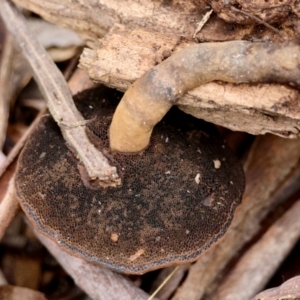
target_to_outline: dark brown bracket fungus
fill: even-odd
[[[106,155],[112,164],[116,166],[122,179],[121,186],[104,188],[94,187],[84,177],[81,166],[66,145],[56,124],[50,116],[44,116],[29,139],[20,158],[16,180],[16,190],[24,211],[41,232],[55,240],[61,247],[72,254],[100,264],[119,272],[130,273],[141,273],[173,264],[179,264],[194,260],[222,236],[230,224],[236,207],[239,204],[244,187],[244,176],[242,168],[227,146],[211,129],[203,130],[203,122],[174,109],[154,128],[150,143],[146,149],[136,154],[110,151],[108,133],[113,114],[120,94],[106,88],[100,88],[83,92],[75,97],[75,103],[86,120],[90,120],[87,125],[88,135],[93,144]]]
[[[280,82],[300,87],[299,45],[291,43],[278,44],[268,43],[251,43],[243,41],[195,45],[173,55],[156,67],[150,70],[129,88],[114,113],[114,108],[120,95],[106,88],[87,91],[77,96],[75,101],[83,118],[89,141],[109,161],[109,165],[116,167],[122,183],[118,186],[95,184],[91,179],[90,172],[76,158],[67,146],[57,126],[50,116],[43,118],[30,138],[21,156],[16,181],[16,190],[24,211],[41,232],[55,240],[63,248],[73,254],[120,272],[131,273],[141,273],[169,265],[193,261],[222,236],[230,224],[235,208],[239,204],[244,187],[244,175],[241,167],[224,142],[215,135],[211,129],[201,129],[202,122],[175,110],[164,116],[180,96],[197,86],[210,81],[219,80],[235,83],[248,82]]]

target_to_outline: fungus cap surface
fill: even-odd
[[[75,255],[100,264],[119,272],[132,273],[140,273],[177,263],[182,263],[194,260],[222,236],[230,224],[236,207],[239,203],[244,189],[244,176],[241,166],[223,141],[211,132],[205,132],[199,127],[203,122],[174,109],[154,129],[149,147],[140,154],[111,153],[109,147],[108,130],[114,110],[120,95],[114,91],[101,87],[78,94],[74,99],[77,106],[85,118],[89,120],[87,133],[92,142],[103,151],[113,165],[117,167],[122,179],[122,185],[114,188],[98,188],[82,180],[83,168],[66,145],[57,126],[50,116],[43,117],[28,141],[20,157],[16,182],[17,195],[25,212],[38,229],[56,241],[64,249]]]

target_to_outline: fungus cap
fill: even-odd
[[[119,272],[139,274],[169,265],[182,263],[195,260],[225,233],[232,219],[236,207],[239,203],[244,189],[244,175],[239,162],[230,151],[225,143],[211,131],[206,132],[200,129],[203,122],[174,109],[154,128],[149,147],[141,153],[135,154],[112,153],[109,148],[108,128],[120,94],[104,87],[100,87],[77,95],[74,100],[78,108],[88,121],[87,132],[90,139],[109,159],[112,165],[116,166],[122,179],[122,185],[114,188],[99,188],[85,178],[83,168],[67,146],[56,124],[50,116],[43,117],[29,139],[20,157],[16,179],[16,190],[22,206],[28,217],[41,232],[53,239],[64,249],[72,254],[107,267]]]

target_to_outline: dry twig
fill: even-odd
[[[193,35],[193,38],[195,38],[198,32],[199,33],[203,27],[209,19],[213,11],[212,9],[206,13],[198,24],[198,25]]]
[[[100,179],[99,185],[103,179],[107,184],[114,186],[120,184],[120,178],[118,177],[116,168],[109,165],[107,158],[102,155],[90,142],[87,137],[85,131],[85,126],[86,122],[76,108],[73,102],[69,88],[68,88],[62,75],[50,58],[44,49],[31,33],[27,26],[26,22],[23,16],[17,12],[7,0],[3,0],[0,4],[0,14],[7,28],[15,38],[20,46],[24,55],[30,64],[34,72],[36,80],[45,96],[49,110],[60,127],[63,135],[72,150],[74,150],[86,168],[89,176],[92,180]]]
[[[2,150],[4,143],[5,139],[9,113],[9,106],[11,98],[11,92],[10,88],[11,86],[10,82],[12,81],[13,74],[13,70],[12,66],[14,58],[14,47],[13,40],[11,35],[7,34],[1,59],[0,74],[0,150]]]
[[[179,266],[176,272],[165,284],[156,295],[160,300],[166,300],[170,299],[171,296],[176,290],[180,284],[190,266],[192,266],[190,264],[187,264]],[[167,278],[174,268],[175,267],[170,267],[162,269],[160,273],[154,281],[151,288],[151,291],[155,291],[161,283],[162,282]]]
[[[244,11],[237,8],[233,6],[230,6],[230,7],[233,11],[238,12],[245,15],[250,18],[254,20],[259,24],[262,24],[277,34],[284,40],[286,40],[285,36],[277,29],[273,26],[264,21],[250,13]]]
[[[155,299],[154,298],[158,293],[168,282],[178,270],[179,268],[179,266],[176,266],[172,271],[159,286],[148,299],[149,300]]]

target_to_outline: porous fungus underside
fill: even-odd
[[[133,273],[141,273],[171,264],[195,260],[206,249],[223,235],[230,224],[235,208],[239,204],[244,187],[244,177],[242,169],[238,161],[231,153],[226,144],[211,131],[203,132],[203,122],[174,109],[154,129],[149,147],[141,153],[137,154],[112,153],[109,148],[108,129],[120,94],[102,87],[84,92],[75,97],[75,103],[85,118],[89,120],[88,133],[91,140],[109,159],[112,165],[116,165],[122,178],[122,185],[114,188],[93,188],[81,179],[82,167],[67,146],[57,126],[50,116],[44,116],[29,139],[20,158],[16,182],[17,194],[26,214],[43,233],[56,240],[61,247],[76,255],[108,267],[120,272]]]

